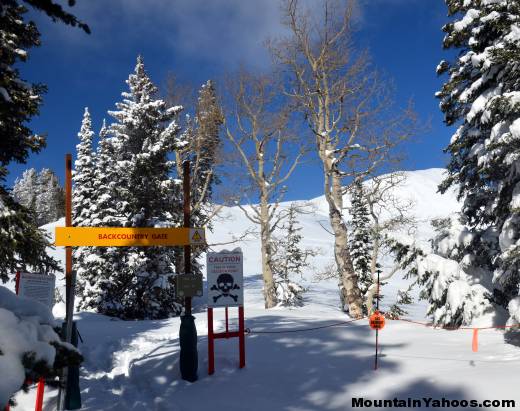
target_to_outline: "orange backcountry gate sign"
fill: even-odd
[[[369,324],[372,329],[379,330],[383,329],[385,325],[385,318],[382,314],[377,311],[369,317]]]
[[[55,246],[105,246],[109,247],[126,246],[168,246],[205,244],[205,234],[204,229],[200,228],[130,228],[108,227],[56,227],[55,234]]]

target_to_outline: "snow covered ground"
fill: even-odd
[[[295,411],[353,409],[353,399],[362,397],[366,400],[403,400],[424,398],[460,400],[514,400],[520,406],[520,394],[512,377],[518,372],[520,348],[505,343],[502,332],[489,330],[479,332],[479,352],[472,352],[472,330],[445,331],[399,321],[389,321],[380,334],[380,366],[374,371],[375,334],[364,320],[340,326],[300,332],[282,332],[316,327],[348,320],[340,309],[336,280],[316,281],[314,274],[332,260],[332,237],[320,224],[327,228],[327,214],[324,198],[311,199],[316,213],[301,217],[305,245],[322,248],[322,254],[314,259],[313,265],[303,277],[308,288],[303,308],[264,310],[261,291],[259,240],[254,239],[240,244],[244,252],[244,270],[246,326],[253,332],[246,337],[246,369],[238,370],[238,339],[216,340],[216,373],[212,376],[207,376],[207,323],[203,297],[194,302],[199,349],[199,381],[191,383],[181,380],[179,369],[179,318],[157,321],[122,321],[91,313],[77,313],[76,318],[84,342],[79,346],[85,357],[80,380],[84,410],[210,410]],[[400,191],[403,198],[413,197],[416,202],[414,212],[420,221],[419,234],[424,240],[431,231],[427,221],[433,217],[445,216],[459,208],[453,192],[443,196],[435,192],[441,177],[442,169],[408,172],[408,181]],[[222,243],[250,226],[237,208],[227,208],[221,214],[228,217],[216,223],[214,233],[208,233],[208,243]],[[397,289],[406,286],[406,281],[396,278],[381,292],[386,296],[383,306],[392,304]],[[16,396],[21,411],[34,409],[34,391]],[[425,322],[425,305],[417,301],[410,309],[409,318]],[[55,391],[48,391],[45,398],[45,409],[52,410],[55,402]],[[224,309],[215,309],[217,328],[223,329]],[[236,326],[236,309],[231,309],[232,329]],[[53,255],[64,260],[64,250],[54,250]],[[55,306],[54,314],[63,315],[63,307]],[[283,331],[266,335],[261,331]],[[55,223],[46,227],[52,234]]]

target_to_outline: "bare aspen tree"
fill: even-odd
[[[388,242],[389,236],[393,233],[413,230],[416,226],[417,221],[411,213],[415,203],[410,199],[403,199],[395,193],[396,189],[404,184],[406,177],[404,172],[397,171],[373,177],[370,181],[365,184],[364,189],[367,204],[372,223],[371,227],[372,247],[370,270],[373,283],[369,288],[365,296],[365,302],[369,315],[373,310],[373,299],[377,291],[377,270],[379,270],[379,262],[383,256],[389,253],[389,246]],[[402,267],[398,262],[387,271],[381,273],[379,278],[381,282],[389,279]]]
[[[312,133],[317,153],[322,164],[324,179],[323,185],[325,197],[329,208],[329,217],[335,240],[334,249],[336,262],[339,274],[342,304],[352,318],[360,318],[363,314],[363,300],[348,248],[348,234],[345,222],[343,197],[346,185],[356,178],[371,174],[383,165],[389,151],[410,133],[409,120],[414,117],[408,109],[394,116],[386,114],[391,105],[386,85],[370,67],[369,60],[366,53],[357,52],[352,41],[352,26],[356,2],[347,0],[323,0],[318,11],[309,12],[298,0],[283,0],[284,23],[290,32],[288,36],[269,45],[273,55],[280,68],[280,72],[286,74],[284,80],[286,96],[291,97],[297,108],[304,116]]]
[[[242,190],[240,196],[235,202],[250,221],[259,226],[260,230],[262,269],[264,288],[265,308],[271,308],[277,305],[277,298],[273,272],[273,260],[272,234],[286,216],[277,209],[286,191],[285,184],[296,168],[303,154],[303,150],[299,149],[293,155],[289,155],[288,145],[294,142],[287,129],[288,115],[276,86],[270,76],[255,76],[241,71],[230,86],[232,105],[225,120],[226,136],[237,153],[241,166],[248,178],[249,190]],[[248,206],[241,204],[244,199]]]

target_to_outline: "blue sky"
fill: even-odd
[[[74,153],[84,107],[88,106],[92,114],[94,126],[97,132],[104,117],[111,121],[106,112],[112,110],[126,86],[124,82],[134,67],[137,54],[143,54],[148,73],[159,87],[164,86],[167,72],[172,72],[179,80],[197,89],[208,79],[221,80],[241,64],[252,70],[261,71],[269,67],[269,57],[262,44],[267,36],[275,37],[283,33],[279,15],[278,0],[79,0],[71,11],[90,25],[93,34],[87,35],[80,30],[52,22],[44,15],[31,13],[42,34],[42,46],[29,51],[29,62],[21,66],[22,75],[27,80],[44,83],[48,86],[40,116],[32,120],[33,131],[48,133],[48,146],[42,153],[31,156],[25,165],[13,164],[10,168],[9,184],[27,168],[53,168],[63,181],[64,155],[68,152]],[[370,49],[375,66],[395,81],[395,101],[398,106],[404,106],[410,98],[414,99],[417,111],[424,121],[430,120],[431,126],[428,132],[419,135],[407,149],[409,156],[403,167],[410,170],[445,166],[447,158],[442,152],[453,131],[444,125],[434,94],[439,88],[442,80],[436,77],[435,68],[440,60],[449,56],[442,49],[442,25],[447,22],[446,7],[443,0],[362,0],[356,37],[359,45]],[[322,194],[322,178],[319,167],[311,164],[299,169],[292,180],[287,199],[306,199]]]

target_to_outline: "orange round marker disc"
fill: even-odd
[[[383,329],[385,325],[385,318],[382,314],[377,311],[376,312],[372,314],[369,318],[369,324],[372,329],[379,330]]]

